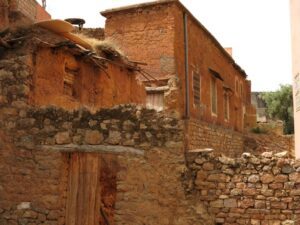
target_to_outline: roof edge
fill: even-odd
[[[130,5],[114,8],[108,9],[100,12],[101,15],[105,17],[110,14],[113,13],[121,11],[131,10],[139,8],[148,7],[158,5],[165,4],[173,2],[178,2],[179,4],[179,0],[156,0],[158,1],[154,1],[142,3]]]
[[[233,58],[212,34],[209,30],[207,30],[205,26],[191,13],[179,0],[158,0],[156,1],[148,2],[126,6],[110,9],[103,11],[99,12],[102,16],[106,17],[110,14],[123,11],[128,11],[140,8],[148,7],[170,3],[174,3],[184,10],[184,12],[188,14],[191,18],[212,40],[221,51],[226,58],[232,63],[233,67],[241,73],[241,75],[247,78],[247,75],[245,71],[237,64]]]

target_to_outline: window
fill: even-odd
[[[212,113],[216,115],[217,113],[217,87],[216,78],[213,77],[211,80],[211,109]]]
[[[77,95],[75,88],[75,84],[77,78],[78,80],[78,75],[79,69],[71,69],[66,66],[68,65],[65,65],[65,73],[63,78],[64,84],[64,94],[69,96],[72,97],[76,97]]]
[[[229,95],[226,91],[224,94],[224,118],[225,120],[229,120],[229,105],[230,107],[229,99]]]
[[[241,81],[240,84],[240,96],[243,97],[243,86]]]
[[[239,85],[237,77],[235,80],[235,91],[237,95],[239,92]]]
[[[147,93],[146,106],[150,109],[154,109],[158,111],[162,111],[164,108],[164,92],[149,92],[151,93]]]
[[[199,73],[195,72],[193,72],[193,91],[194,105],[195,107],[200,108],[200,104],[201,94],[200,90],[201,90],[200,76]]]

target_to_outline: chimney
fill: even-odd
[[[232,50],[233,52],[232,47],[226,47],[228,48],[224,48],[229,55],[232,56]]]

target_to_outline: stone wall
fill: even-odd
[[[215,150],[215,152],[224,154],[230,156],[237,156],[243,153],[244,149],[244,137],[242,133],[236,132],[230,129],[226,129],[222,127],[204,122],[203,121],[195,120],[190,119],[188,123],[188,136],[189,144],[188,150],[198,149],[211,148]]]
[[[252,225],[267,224],[277,225],[284,224],[300,224],[300,194],[299,190],[300,180],[300,162],[287,158],[287,153],[272,154],[272,152],[265,152],[261,156],[257,157],[245,152],[240,158],[230,158],[218,156],[217,154],[206,152],[201,153],[189,153],[188,159],[190,172],[189,175],[190,179],[187,186],[187,190],[195,195],[200,195],[199,199],[207,206],[209,212],[215,219],[215,224],[254,224]]]
[[[294,135],[285,135],[267,134],[263,134],[247,133],[245,134],[244,135],[244,151],[246,152],[250,152],[256,155],[260,155],[262,153],[267,151],[271,151],[275,153],[283,152],[284,151],[288,152],[290,157],[295,157]]]
[[[7,60],[0,60],[0,168],[0,223],[4,225],[9,224],[35,224],[62,225],[66,224],[67,213],[66,206],[69,201],[71,168],[70,163],[74,153],[92,153],[101,156],[108,153],[117,156],[117,161],[102,157],[101,163],[106,165],[101,166],[100,179],[102,204],[95,202],[100,205],[104,205],[110,224],[153,224],[201,225],[212,224],[204,206],[195,197],[187,195],[182,184],[183,175],[186,170],[185,160],[183,152],[183,123],[172,115],[166,115],[137,106],[126,105],[116,106],[110,109],[103,109],[93,113],[85,109],[70,111],[55,107],[38,107],[28,104],[28,98],[32,83],[33,72],[28,65],[28,57],[24,56]],[[116,187],[116,193],[105,192],[109,186]],[[100,218],[100,224],[106,224]]]

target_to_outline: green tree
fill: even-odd
[[[268,92],[264,93],[261,95],[262,99],[266,102],[267,106],[267,112],[268,116],[272,119],[278,119],[283,121],[284,125],[284,133],[287,134],[292,134],[294,133],[294,129],[293,100],[292,85],[280,85],[280,89],[274,92]]]

